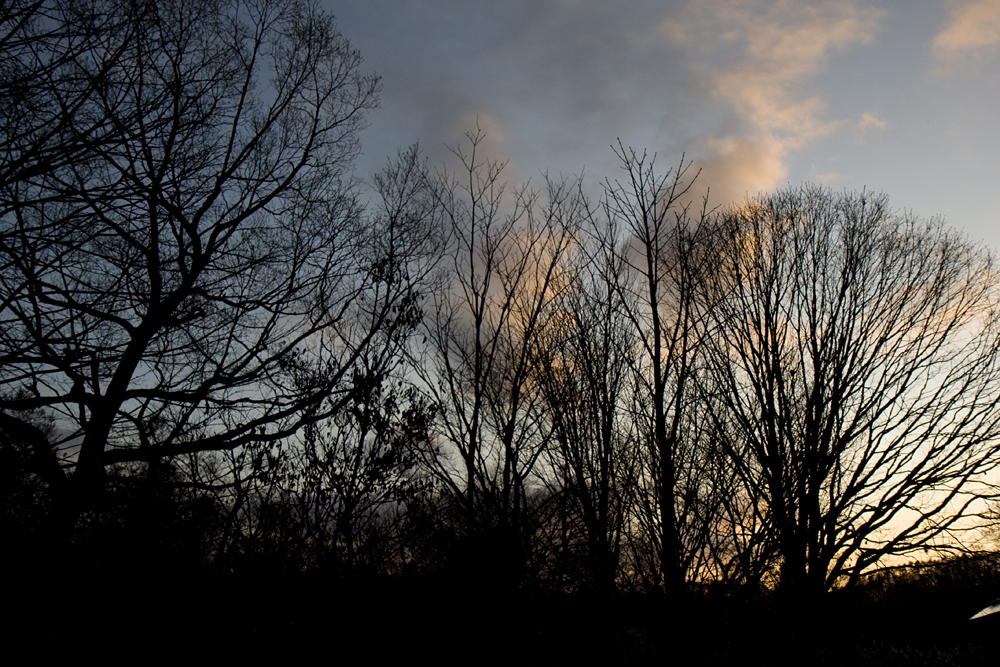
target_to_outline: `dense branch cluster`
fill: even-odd
[[[852,582],[891,557],[967,546],[991,506],[1000,454],[999,288],[992,255],[935,220],[894,212],[883,195],[793,187],[718,210],[694,197],[695,174],[686,160],[662,173],[651,156],[617,145],[620,177],[606,179],[596,203],[579,180],[510,187],[475,131],[454,152],[458,173],[431,172],[414,146],[361,186],[351,171],[366,113],[376,106],[379,85],[328,17],[307,0],[17,1],[0,18],[0,416],[5,531],[45,553],[73,553],[88,563],[146,545],[169,567],[209,565],[225,571],[291,570],[480,571],[509,586],[539,583],[562,589],[679,591],[700,582],[811,593]]]

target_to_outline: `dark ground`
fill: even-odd
[[[156,658],[203,662],[280,660],[282,664],[389,664],[432,662],[436,664],[793,665],[1000,665],[1000,614],[970,622],[969,617],[1000,595],[995,570],[986,575],[955,572],[942,576],[911,575],[876,580],[859,589],[832,593],[810,605],[787,605],[767,597],[747,601],[700,592],[674,602],[661,595],[622,595],[611,599],[521,591],[501,593],[488,584],[466,585],[440,578],[333,581],[307,575],[259,578],[194,575],[167,581],[134,573],[116,578],[105,572],[81,583],[79,577],[44,582],[9,576],[3,596],[8,618],[3,633],[8,655],[27,655],[31,661],[93,657],[114,663]]]

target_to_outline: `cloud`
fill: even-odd
[[[788,150],[780,141],[766,135],[747,137],[712,138],[705,141],[705,152],[708,157],[698,161],[702,171],[698,181],[700,185],[710,187],[710,197],[712,205],[727,203],[770,190],[787,179],[788,169],[784,161]]]
[[[862,7],[855,0],[826,0],[818,3],[796,0],[756,1],[703,0],[689,3],[677,14],[661,23],[661,33],[669,40],[700,52],[706,92],[715,101],[726,104],[733,117],[718,133],[700,142],[699,150],[707,178],[716,192],[754,193],[778,186],[788,173],[787,162],[790,154],[845,127],[845,121],[826,118],[826,104],[821,96],[805,94],[809,79],[823,71],[832,55],[872,41],[884,11]],[[881,123],[874,115],[868,114],[861,123]],[[721,179],[737,179],[722,184]]]
[[[616,167],[610,147],[618,136],[647,145],[657,138],[645,129],[673,110],[676,89],[690,73],[685,57],[655,32],[656,23],[678,0],[631,0],[622,3],[605,0],[510,0],[500,3],[469,2],[465,0],[345,0],[336,4],[342,27],[366,58],[366,65],[383,75],[382,109],[371,115],[371,126],[363,138],[367,152],[377,157],[394,154],[396,146],[418,140],[434,165],[449,157],[443,146],[460,142],[464,132],[474,128],[476,116],[492,119],[486,128],[492,157],[511,159],[507,173],[537,179],[542,170],[601,173],[604,163]]]
[[[950,0],[948,4],[949,12],[949,21],[946,27],[936,35],[933,41],[933,53],[938,59],[951,60],[972,55],[979,55],[1000,45],[1000,0]]]
[[[870,112],[863,112],[861,121],[857,124],[857,128],[863,131],[870,130],[880,130],[887,127],[887,122],[879,118],[874,114]]]
[[[372,125],[364,138],[366,152],[378,158],[418,138],[432,165],[453,164],[445,146],[455,146],[477,121],[487,134],[484,152],[494,159],[511,159],[504,175],[512,181],[539,178],[539,171],[613,178],[619,167],[609,147],[618,140],[675,158],[684,152],[704,169],[698,187],[712,186],[712,202],[782,186],[798,153],[834,133],[876,130],[881,118],[833,117],[816,79],[837,55],[873,41],[884,13],[856,0],[516,0],[503,3],[470,3],[465,0],[343,0],[338,9],[370,66],[384,76],[383,109],[372,115]]]

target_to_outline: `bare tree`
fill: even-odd
[[[459,181],[442,176],[441,202],[452,232],[447,282],[433,304],[433,316],[428,318],[426,355],[417,366],[442,413],[440,427],[444,455],[429,461],[443,484],[461,505],[468,538],[493,542],[485,554],[498,559],[511,577],[520,578],[526,559],[528,481],[551,436],[551,427],[542,411],[541,396],[531,386],[538,339],[552,313],[555,297],[568,287],[563,272],[564,259],[571,248],[580,202],[573,187],[550,183],[544,200],[525,185],[505,199],[506,184],[501,180],[503,164],[483,159],[480,148],[483,132],[469,133],[469,152],[455,151],[463,167]]]
[[[332,19],[309,1],[239,0],[96,1],[80,3],[44,2],[17,5],[21,13],[4,21],[4,95],[15,95],[20,81],[37,70],[29,95],[16,124],[8,124],[0,192],[0,407],[6,411],[43,408],[55,414],[60,459],[74,472],[68,481],[78,499],[98,483],[106,466],[279,440],[341,406],[330,394],[348,398],[357,361],[387,338],[412,329],[414,289],[400,252],[384,243],[398,228],[392,220],[364,220],[352,186],[351,166],[365,112],[377,104],[378,79],[361,73],[361,57],[337,31]],[[323,359],[324,371],[303,382],[301,358]]]
[[[630,403],[635,389],[631,368],[637,345],[635,327],[623,314],[621,278],[626,269],[616,228],[593,220],[588,217],[572,273],[572,287],[557,304],[561,315],[550,320],[538,347],[537,383],[553,425],[554,445],[549,447],[547,462],[554,491],[564,496],[561,521],[564,546],[563,562],[581,561],[582,567],[565,567],[571,585],[607,592],[616,588],[623,543],[627,530],[628,503],[634,478],[634,422],[630,417]]]
[[[315,386],[336,386],[340,389],[307,409],[313,412],[300,432],[279,441],[263,438],[227,458],[228,473],[209,472],[211,477],[222,481],[218,491],[232,521],[219,559],[235,567],[253,566],[255,560],[280,559],[272,567],[318,568],[392,565],[403,503],[424,487],[417,473],[418,448],[426,449],[429,424],[437,409],[418,394],[407,378],[404,349],[422,319],[422,289],[439,259],[441,238],[438,201],[417,146],[413,145],[371,178],[372,200],[366,209],[366,220],[380,234],[367,240],[371,264],[406,281],[409,291],[401,297],[373,287],[363,299],[389,299],[395,310],[393,324],[378,332],[375,340],[354,359],[350,372],[345,378],[338,357],[323,357],[324,349],[310,349],[287,360],[300,392]],[[376,320],[356,322],[360,328],[383,326]],[[368,309],[369,316],[378,316],[379,308]]]
[[[617,286],[621,293],[622,312],[638,333],[639,351],[634,364],[635,379],[639,384],[635,412],[637,439],[641,442],[640,469],[634,482],[636,526],[641,530],[633,532],[633,549],[651,585],[673,591],[680,590],[695,573],[695,563],[703,552],[705,532],[710,524],[705,515],[708,476],[700,469],[708,459],[704,448],[710,441],[700,435],[691,407],[696,405],[696,381],[703,331],[701,294],[712,264],[711,233],[706,198],[700,211],[691,211],[689,193],[697,176],[683,158],[677,167],[659,175],[654,168],[655,157],[640,154],[619,144],[618,151],[625,177],[605,184],[605,216],[627,235],[623,249],[625,267]]]
[[[5,3],[0,16],[0,184],[7,185],[69,165],[96,147],[102,147],[122,136],[118,128],[92,117],[74,119],[76,114],[86,115],[87,105],[94,103],[101,93],[100,76],[124,55],[124,46],[134,38],[133,28],[121,13],[102,11],[101,3],[61,3],[42,0],[12,0]],[[87,72],[73,66],[96,49],[101,49],[105,68]],[[107,49],[107,42],[102,43],[102,35],[119,34],[118,48]]]
[[[774,587],[778,556],[773,523],[770,517],[770,507],[728,457],[739,449],[742,436],[726,406],[724,394],[715,384],[711,374],[702,369],[698,377],[698,401],[689,416],[700,436],[713,440],[706,450],[701,483],[712,489],[702,513],[706,525],[702,541],[702,578],[724,585],[728,590],[754,594]]]
[[[996,271],[992,256],[945,227],[940,219],[924,220],[890,211],[887,197],[866,192],[838,194],[808,186],[750,200],[725,212],[718,249],[726,262],[716,274],[716,304],[711,313],[720,334],[712,338],[712,363],[716,386],[738,436],[731,440],[731,461],[766,512],[780,551],[780,586],[792,595],[815,593],[857,576],[884,557],[954,543],[989,490],[982,482],[997,466],[1000,384]]]

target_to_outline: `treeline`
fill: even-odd
[[[995,495],[1000,388],[997,274],[992,254],[943,224],[892,210],[885,195],[794,187],[715,210],[686,162],[663,171],[652,157],[617,144],[622,169],[593,200],[580,180],[511,186],[474,131],[454,150],[457,172],[431,171],[414,146],[361,186],[351,171],[364,114],[376,106],[379,85],[331,21],[310,2],[109,2],[14,2],[0,21],[0,417],[5,533],[23,561],[148,572],[448,574],[458,581],[604,594],[616,590],[681,592],[694,586],[806,596],[850,583],[890,558],[973,548]]]

